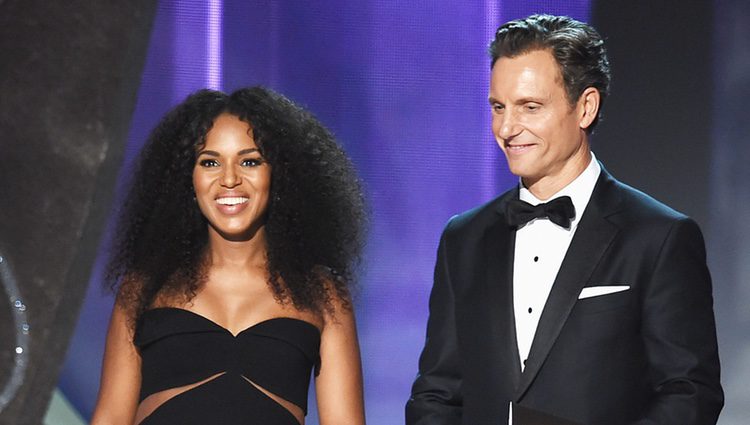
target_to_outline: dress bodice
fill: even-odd
[[[168,307],[149,310],[143,314],[137,326],[134,341],[140,352],[142,360],[142,378],[140,400],[161,391],[196,383],[220,374],[220,378],[211,380],[167,401],[142,423],[160,423],[149,421],[174,404],[181,406],[180,410],[209,410],[220,407],[222,414],[230,414],[230,423],[262,423],[258,411],[268,409],[252,400],[270,400],[257,386],[307,411],[307,396],[311,372],[319,363],[320,332],[313,324],[296,318],[279,317],[262,321],[234,335],[228,330],[207,318],[188,310]],[[256,420],[249,421],[240,417],[250,413]],[[292,415],[275,402],[274,408],[284,409],[287,418]],[[187,420],[171,418],[173,424]],[[185,416],[194,419],[199,411]],[[211,416],[211,421],[217,421],[217,416]]]

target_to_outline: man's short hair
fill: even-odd
[[[610,78],[610,68],[603,39],[597,31],[589,25],[569,17],[541,14],[507,22],[498,28],[490,45],[491,67],[502,57],[512,58],[531,51],[540,50],[549,50],[559,66],[569,102],[574,105],[587,87],[594,87],[599,91],[601,98],[599,113],[587,130],[590,134],[600,119],[603,103],[609,92]]]

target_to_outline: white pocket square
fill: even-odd
[[[615,285],[613,286],[604,286],[584,287],[579,295],[578,299],[582,299],[599,296],[620,292],[630,289],[630,285]]]

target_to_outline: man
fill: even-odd
[[[613,178],[591,154],[589,143],[610,83],[609,66],[602,38],[592,27],[567,17],[537,15],[501,25],[489,50],[492,58],[490,93],[493,132],[512,172],[520,177],[520,185],[491,202],[450,219],[439,246],[425,347],[420,359],[419,374],[406,407],[406,424],[512,424],[512,411],[529,409],[581,424],[619,424],[700,425],[715,424],[723,403],[710,282],[702,236],[696,222]]]

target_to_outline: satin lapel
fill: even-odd
[[[498,220],[489,226],[484,236],[483,247],[483,254],[487,261],[485,279],[486,291],[488,297],[481,305],[486,306],[490,309],[489,313],[491,334],[487,336],[493,340],[492,344],[496,349],[500,357],[497,364],[504,366],[502,371],[508,382],[512,382],[511,392],[519,385],[521,368],[517,345],[513,304],[513,267],[515,236],[515,230],[508,226],[505,217],[505,207],[507,200],[518,196],[517,191],[513,191],[511,196],[504,196],[497,205]]]
[[[592,274],[608,247],[614,239],[619,229],[605,218],[617,210],[619,203],[612,177],[603,168],[591,199],[581,220],[558,273],[540,319],[516,395],[517,402],[527,390],[542,366],[576,302],[582,288],[590,279]]]

